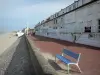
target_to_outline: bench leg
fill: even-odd
[[[68,73],[69,75],[69,63],[67,66]]]
[[[56,61],[56,55],[55,57],[55,63]]]
[[[77,66],[80,72],[82,73],[82,72],[78,64],[77,65]]]

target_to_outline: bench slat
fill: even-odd
[[[68,63],[72,63],[71,60],[68,59],[58,54],[57,53],[56,57],[65,63],[68,64]]]
[[[66,49],[63,49],[63,53],[76,59],[76,61],[79,57],[79,54],[78,54]]]

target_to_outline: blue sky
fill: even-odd
[[[21,30],[23,28],[25,28],[27,23],[28,23],[29,27],[33,28],[35,25],[36,24],[41,21],[45,19],[56,12],[60,11],[61,9],[66,7],[70,4],[74,2],[74,0],[0,0],[0,31],[6,31]]]

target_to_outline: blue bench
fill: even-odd
[[[80,72],[82,72],[78,64],[79,62],[80,57],[81,53],[78,54],[66,49],[63,49],[62,54],[63,55],[57,54],[55,57],[55,61],[56,63],[56,58],[57,58],[66,64],[67,64],[68,68],[67,66],[68,72],[69,74],[69,65],[76,65],[78,68]],[[74,62],[69,59],[63,56],[66,55],[67,55],[75,59],[77,61],[75,62]]]

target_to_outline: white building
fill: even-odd
[[[79,44],[84,44],[97,47],[100,47],[100,0],[79,0],[77,1],[76,1],[72,4],[58,12],[53,15],[51,15],[48,19],[44,20],[40,23],[36,25],[35,29],[36,31],[36,35],[39,35],[47,37],[54,38],[58,39],[65,40],[72,42],[81,43]]]

